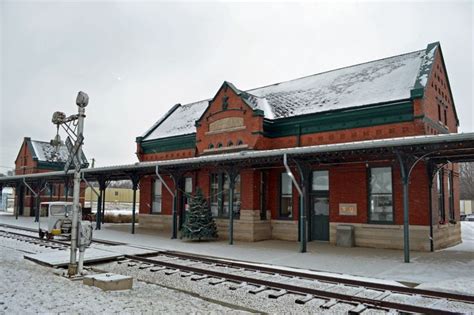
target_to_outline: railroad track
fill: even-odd
[[[319,307],[329,310],[339,303],[349,304],[354,307],[348,313],[357,314],[370,310],[396,311],[400,312],[434,314],[458,314],[474,309],[474,297],[463,295],[426,290],[422,290],[385,284],[366,282],[360,280],[346,279],[275,268],[193,255],[176,252],[162,252],[157,256],[153,257],[133,256],[126,256],[126,260],[118,263],[126,263],[131,267],[152,271],[164,271],[171,275],[178,272],[195,281],[207,279],[211,285],[226,282],[234,283],[236,289],[249,285],[255,287],[248,292],[255,294],[269,290],[273,292],[267,297],[275,299],[288,294],[296,295],[295,303],[304,304],[314,299],[321,299],[327,301]],[[304,280],[333,285],[333,288],[341,289],[341,285],[348,288],[353,293],[348,293],[312,287],[300,283]],[[394,295],[405,297],[423,298],[425,301],[418,304],[395,301],[389,298]],[[360,292],[368,290],[372,291],[371,297],[353,294],[354,290]],[[437,308],[436,303],[442,301],[449,301],[450,307]],[[281,281],[282,275],[286,280]],[[429,305],[423,305],[430,301]]]
[[[212,278],[212,283],[216,284],[227,282],[235,284],[234,289],[248,285],[256,287],[248,292],[255,294],[269,290],[273,292],[268,297],[276,299],[289,293],[298,296],[294,301],[298,304],[304,304],[314,299],[321,299],[327,301],[319,307],[329,310],[340,302],[354,306],[348,313],[357,314],[369,310],[381,310],[389,312],[395,310],[401,312],[435,314],[456,314],[463,313],[463,304],[469,312],[474,312],[474,296],[412,288],[381,283],[367,282],[360,280],[335,277],[308,272],[278,268],[270,266],[216,258],[173,251],[162,251],[152,256],[124,256],[126,260],[117,263],[132,262],[129,266],[136,266],[140,269],[154,271],[164,270],[171,274],[179,272],[196,281]],[[41,239],[36,236],[23,234],[10,231],[0,230],[0,237],[6,237],[37,244],[41,246],[63,250],[69,248],[69,242],[54,240]],[[404,303],[386,299],[394,295],[398,295],[402,297],[415,297],[431,300],[430,306],[417,304]],[[328,288],[336,288],[347,287],[359,292],[365,291],[375,291],[375,294],[359,296],[354,293],[338,292]],[[438,301],[448,301],[452,307],[443,309],[433,306]],[[1,226],[18,229],[34,233],[36,229],[21,228],[2,224]],[[319,288],[310,287],[308,280],[325,285]],[[98,241],[106,244],[115,245],[124,243]],[[285,281],[280,280],[285,277]]]
[[[38,229],[12,225],[2,223],[0,226],[1,227],[23,231],[25,231],[38,234]],[[93,242],[95,243],[113,246],[118,245],[126,245],[126,243],[113,241],[98,239],[93,238]],[[38,239],[40,238],[38,237],[37,237]]]
[[[69,249],[70,244],[62,241],[54,240],[42,239],[38,237],[30,235],[23,234],[10,231],[0,230],[0,237],[8,238],[17,240],[22,242],[26,242],[41,246],[42,247],[54,249],[63,250]]]
[[[328,283],[340,284],[363,287],[368,289],[388,291],[396,293],[415,295],[437,298],[444,298],[449,300],[474,303],[474,295],[465,295],[453,293],[413,288],[409,287],[392,285],[384,283],[368,282],[360,280],[337,277],[333,277],[319,274],[286,269],[282,269],[269,266],[243,262],[233,261],[205,256],[191,254],[173,251],[168,251],[160,253],[162,255],[201,262],[229,267],[249,270],[257,272],[264,272],[272,274],[316,280]]]

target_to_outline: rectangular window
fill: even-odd
[[[235,184],[233,198],[233,206],[234,218],[238,218],[240,217],[241,197],[241,188],[240,175],[237,175],[236,179],[235,180]],[[226,181],[229,181],[228,177],[226,175]]]
[[[153,184],[153,196],[152,209],[152,213],[161,213],[162,211],[162,182],[158,179],[156,179]]]
[[[322,171],[313,171],[312,176],[312,197],[313,207],[312,209],[313,215],[320,215],[329,216],[329,172],[326,170]]]
[[[217,174],[211,174],[210,191],[211,194],[210,199],[211,200],[210,205],[213,216],[220,217],[229,217],[229,213],[230,181],[227,175],[223,173]],[[240,175],[238,175],[235,180],[234,194],[233,199],[233,206],[234,218],[238,218],[240,214],[241,194]]]
[[[448,187],[449,205],[449,219],[451,220],[455,220],[454,207],[454,201],[453,182],[453,171],[451,171],[449,172],[448,183]]]
[[[373,223],[381,222],[381,223],[385,222],[392,223],[394,219],[393,210],[393,200],[392,177],[392,171],[391,167],[376,167],[370,168],[369,181],[369,221]]]
[[[260,173],[260,216],[261,220],[265,220],[267,219],[266,208],[266,190],[267,176],[267,172],[262,170]]]
[[[68,195],[69,197],[73,197],[74,192],[74,188],[72,187],[68,187]]]
[[[213,216],[217,217],[219,214],[219,202],[221,198],[220,199],[219,190],[219,174],[211,174],[210,183],[210,205],[211,211]]]
[[[442,169],[438,172],[437,181],[437,186],[438,204],[438,208],[439,220],[444,222],[446,218],[445,216],[444,197],[444,188],[443,175],[443,171]]]
[[[442,122],[441,110],[441,106],[439,104],[438,107],[438,114],[439,122]]]
[[[184,209],[185,211],[189,211],[190,202],[190,198],[191,198],[193,192],[192,177],[186,177],[184,181],[184,188],[183,201]]]
[[[448,121],[447,114],[447,110],[445,108],[444,113],[444,123],[447,127]]]
[[[313,171],[312,178],[312,191],[329,191],[329,172],[325,170],[326,171]]]
[[[291,218],[293,217],[292,200],[293,202],[292,193],[292,181],[290,177],[287,173],[281,173],[281,179],[280,184],[281,182],[280,199],[280,210],[279,217],[282,218]]]

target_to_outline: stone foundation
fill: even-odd
[[[260,220],[260,211],[256,210],[241,210],[239,219],[234,219],[234,240],[241,241],[257,241],[271,239],[271,227],[270,220]],[[172,223],[172,215],[150,214],[139,214],[139,224],[140,228],[169,231],[171,231]],[[229,235],[229,218],[215,218],[218,231],[219,239],[228,239]],[[270,215],[268,212],[268,218]]]
[[[170,215],[152,214],[139,214],[139,227],[141,228],[157,230],[171,231],[172,225],[172,216]]]
[[[453,246],[458,244],[462,242],[461,235],[461,225],[459,221],[457,224],[453,224],[437,225],[433,227],[433,233],[434,245],[435,249],[441,249]]]
[[[31,212],[31,208],[29,207],[24,207],[23,210],[23,215],[21,216],[26,216],[24,217],[30,216]],[[16,209],[15,210],[16,212]]]
[[[271,239],[271,227],[270,220],[260,220],[260,210],[240,210],[240,219],[234,220],[234,240],[241,241],[258,241]],[[229,218],[217,218],[215,219],[218,229],[219,239],[229,239]],[[269,217],[270,213],[267,213],[267,217]]]
[[[240,219],[234,219],[234,240],[239,241],[248,241],[250,242],[271,239],[291,241],[298,241],[298,221],[292,220],[260,220],[260,212],[256,210],[241,210]],[[330,243],[336,246],[336,230],[338,224],[349,225],[354,226],[355,242],[355,246],[362,247],[380,248],[389,249],[403,249],[403,225],[385,225],[350,223],[333,223],[330,223]],[[457,224],[436,225],[433,227],[434,243],[435,250],[457,245],[461,242],[461,228],[459,223]],[[161,215],[139,214],[139,224],[140,228],[152,229],[171,232],[172,220],[172,215]],[[430,251],[429,226],[410,225],[410,249],[418,251]],[[216,218],[215,220],[218,229],[219,239],[228,239],[229,235],[229,218]],[[269,212],[266,217],[270,217]]]
[[[336,230],[338,224],[349,225],[354,226],[355,230],[355,246],[362,247],[393,249],[403,249],[403,225],[384,225],[366,224],[344,223],[330,223],[330,243],[336,245]],[[434,249],[440,249],[455,245],[461,242],[460,224],[438,226],[434,226]],[[410,225],[410,249],[418,251],[430,251],[429,226]]]
[[[283,240],[293,241],[297,241],[298,239],[298,221],[292,220],[271,220],[272,232],[272,239]]]

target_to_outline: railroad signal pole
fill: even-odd
[[[63,127],[68,135],[68,138],[66,142],[70,154],[68,159],[66,162],[64,170],[66,175],[72,163],[74,165],[73,207],[71,233],[71,239],[70,262],[68,268],[68,276],[75,276],[78,270],[77,257],[78,222],[81,215],[80,206],[80,193],[82,154],[82,145],[84,138],[83,134],[85,113],[85,108],[88,104],[89,98],[85,92],[80,91],[77,96],[76,100],[76,104],[78,107],[78,114],[67,117],[63,112],[55,112],[53,115],[52,122],[57,125],[57,129],[59,132],[59,126]],[[62,144],[58,133],[55,138],[51,143],[58,148]],[[72,145],[72,137],[74,141]]]

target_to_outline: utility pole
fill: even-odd
[[[81,215],[80,206],[80,191],[81,175],[82,153],[83,134],[85,113],[85,108],[88,104],[89,98],[87,94],[81,91],[77,94],[76,103],[78,107],[78,114],[67,117],[63,112],[55,112],[53,115],[52,122],[57,125],[57,130],[58,132],[55,138],[52,142],[57,148],[62,144],[59,135],[59,125],[67,132],[68,136],[66,142],[70,155],[65,165],[64,172],[65,170],[66,175],[72,163],[74,165],[73,208],[71,233],[70,262],[68,268],[68,274],[70,277],[76,275],[78,270],[77,257],[78,222]],[[72,143],[71,137],[75,140],[74,146]]]

